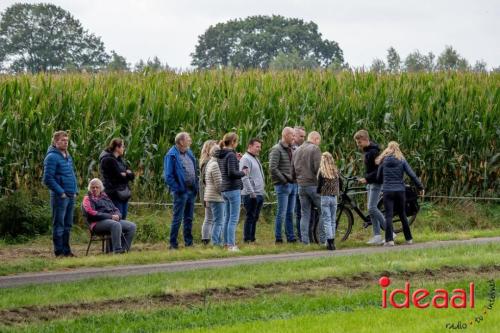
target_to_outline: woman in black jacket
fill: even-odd
[[[128,183],[134,179],[134,174],[128,167],[123,158],[125,150],[125,145],[123,140],[119,138],[113,138],[108,147],[101,153],[99,158],[100,164],[100,172],[105,188],[105,192],[115,205],[120,211],[123,219],[126,219],[128,210],[128,202],[131,196],[131,191]]]
[[[229,251],[240,251],[236,245],[236,228],[239,218],[241,202],[241,190],[243,186],[241,178],[248,174],[248,169],[243,169],[243,171],[239,171],[239,163],[237,155],[234,149],[238,146],[238,134],[230,132],[224,135],[223,139],[220,143],[220,150],[216,153],[222,178],[222,196],[225,202],[225,218],[223,231],[225,244]]]

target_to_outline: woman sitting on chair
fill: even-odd
[[[121,219],[121,213],[115,206],[109,197],[103,192],[104,188],[102,181],[97,178],[93,178],[88,185],[88,193],[83,200],[83,207],[90,225],[90,229],[98,234],[110,232],[111,236],[112,247],[113,253],[123,253],[130,250],[137,226],[134,223]],[[125,244],[122,245],[122,233],[123,233]]]

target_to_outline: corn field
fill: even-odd
[[[133,73],[92,75],[88,74],[0,76],[0,193],[21,188],[40,190],[44,157],[54,131],[61,129],[70,131],[70,152],[75,160],[80,185],[83,190],[89,179],[98,175],[98,155],[112,137],[124,137],[127,147],[126,158],[137,175],[134,185],[135,199],[167,199],[163,177],[163,156],[172,144],[176,133],[182,130],[192,134],[194,153],[199,156],[202,143],[208,139],[220,139],[226,131],[236,131],[240,136],[240,151],[244,151],[244,143],[252,137],[264,139],[262,159],[266,171],[269,149],[279,139],[283,126],[304,125],[307,131],[316,130],[322,134],[321,149],[331,151],[344,174],[362,175],[363,169],[362,156],[356,149],[353,135],[359,129],[367,129],[374,140],[383,145],[392,140],[398,141],[406,157],[426,186],[428,194],[498,196],[500,170],[492,162],[499,155],[498,140],[500,133],[500,74],[448,73],[381,75],[370,73],[334,73],[322,71],[261,72],[208,71],[182,74],[169,73],[143,74]],[[272,188],[268,176],[268,190]]]

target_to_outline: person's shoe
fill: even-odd
[[[66,256],[62,253],[57,253],[59,254],[55,254],[56,259],[57,258],[62,258]]]
[[[411,238],[410,240],[406,240],[405,244],[408,245],[409,245],[413,244],[413,240]]]
[[[112,252],[114,253],[112,254],[122,254],[126,253],[126,250],[124,249],[120,249]]]
[[[397,234],[393,232],[393,240],[395,240],[397,236]]]
[[[64,257],[77,257],[74,253],[70,252],[71,253],[64,254]]]
[[[233,246],[229,246],[228,249],[229,252],[240,252],[240,249],[235,245]]]
[[[389,241],[387,242],[386,242],[382,245],[385,247],[390,247],[395,246],[394,241]]]
[[[331,251],[335,250],[334,239],[327,239],[326,248]]]
[[[204,245],[208,245],[210,242],[210,240],[208,239],[202,239],[202,244]]]
[[[275,244],[282,244],[283,242],[283,240],[281,239],[276,239],[275,242]]]
[[[381,235],[376,235],[372,237],[366,244],[371,245],[382,245],[384,242],[384,240]]]
[[[178,250],[178,246],[176,245],[170,245],[168,249],[171,250]]]
[[[291,239],[293,240],[287,240],[287,243],[295,243],[298,241],[295,239]]]

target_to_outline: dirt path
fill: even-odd
[[[332,251],[319,251],[299,253],[291,253],[238,257],[192,261],[187,261],[159,264],[120,266],[96,268],[77,269],[70,271],[66,271],[20,274],[19,275],[5,276],[0,277],[0,288],[16,287],[31,284],[56,283],[73,281],[96,277],[111,276],[118,276],[143,275],[161,272],[171,272],[193,270],[207,268],[225,267],[246,264],[256,264],[260,263],[299,260],[332,256],[347,256],[359,254],[367,254],[422,249],[456,245],[463,244],[482,244],[494,242],[500,242],[500,237],[490,237],[465,240],[437,241],[423,243],[419,243],[409,246],[383,247],[367,247]]]
[[[173,294],[149,295],[142,297],[131,297],[94,302],[39,306],[29,306],[17,308],[0,310],[0,324],[7,325],[14,325],[73,318],[90,314],[118,311],[130,311],[144,309],[159,309],[177,306],[186,307],[200,306],[227,301],[251,299],[262,295],[275,295],[284,293],[292,295],[300,295],[346,289],[360,289],[373,286],[380,276],[388,276],[396,281],[400,279],[425,280],[431,281],[437,278],[441,281],[446,281],[463,278],[466,274],[473,274],[475,278],[482,277],[492,278],[497,277],[500,272],[500,265],[475,268],[467,267],[453,267],[445,266],[439,269],[432,270],[428,269],[412,272],[407,271],[393,272],[382,271],[378,273],[364,272],[352,276],[342,277],[330,277],[318,280],[312,280],[277,282],[266,284],[259,284],[243,287],[207,289],[199,292]]]

